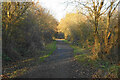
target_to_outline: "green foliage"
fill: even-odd
[[[108,1],[111,5],[106,8],[103,5],[109,3],[105,3],[106,1],[95,1],[91,0],[93,1],[85,1],[85,3],[79,1],[75,1],[75,3],[79,3],[74,5],[78,5],[76,6],[81,5],[79,6],[84,7],[73,13],[67,13],[65,17],[62,19],[61,20],[58,26],[58,28],[59,32],[63,32],[65,35],[65,39],[66,39],[72,42],[72,44],[74,44],[81,47],[82,48],[90,49],[91,51],[91,53],[95,54],[96,58],[106,59],[108,57],[105,55],[110,55],[111,53],[115,53],[116,56],[119,53],[114,49],[113,51],[113,46],[114,48],[116,44],[117,46],[118,36],[118,26],[115,21],[118,21],[117,15],[118,16],[117,12],[119,12],[116,9],[119,3],[118,1],[112,2],[110,2]],[[105,11],[105,12],[101,9],[104,8],[105,8]],[[116,59],[116,57],[115,56],[112,60]],[[102,15],[101,12],[104,12]],[[92,5],[88,4],[91,3]],[[96,5],[99,4],[101,5]],[[85,14],[84,12],[85,9]],[[73,3],[74,4],[74,0]],[[114,4],[114,8],[113,6]],[[111,57],[113,57],[112,55]]]
[[[2,60],[9,61],[13,60],[12,59],[6,55],[4,53],[2,56]]]
[[[90,66],[98,70],[99,71],[95,73],[95,74],[94,76],[93,74],[94,78],[96,74],[98,76],[99,74],[99,76],[104,75],[101,77],[105,78],[108,77],[106,78],[110,77],[107,75],[109,75],[113,76],[117,78],[118,69],[120,68],[120,66],[119,66],[115,64],[110,64],[112,63],[108,61],[104,61],[100,59],[94,60],[90,58],[91,54],[79,54],[81,55],[76,55],[75,58],[78,62],[83,63],[84,63],[84,66],[87,66],[92,65]],[[102,72],[102,73],[99,72],[100,69]],[[107,74],[106,75],[106,73],[107,73]],[[98,77],[96,77],[96,78],[97,78]]]
[[[88,59],[86,55],[87,54],[81,54],[79,55],[75,55],[75,59],[79,62],[85,62],[86,59]],[[90,62],[89,59],[88,62]]]
[[[71,43],[71,42],[67,40],[62,40],[66,43]]]
[[[55,29],[57,25],[58,22],[56,20],[47,10],[41,7],[38,3],[30,2],[3,2],[2,7],[3,5],[2,14],[3,12],[2,17],[2,27],[3,45],[3,53],[9,57],[14,60],[28,57],[36,56],[38,54],[40,50],[44,50],[47,44],[53,41],[53,37],[55,33]]]
[[[56,47],[56,41],[53,41],[53,42],[46,45],[46,47],[47,51],[44,51],[48,54],[47,55],[43,55],[45,56],[40,57],[40,61],[44,61],[46,57],[47,58],[48,57],[55,51]]]
[[[74,57],[78,62],[82,64],[83,68],[84,66],[88,66],[97,70],[93,76],[93,78],[101,78],[102,77],[103,78],[107,78],[111,76],[112,77],[117,78],[118,76],[117,77],[118,71],[118,70],[120,67],[120,66],[116,64],[112,64],[111,61],[107,61],[99,58],[95,59],[92,57],[94,57],[93,54],[91,54],[87,52],[88,53],[84,52],[87,50],[85,48],[81,48],[81,47],[75,45],[71,45],[71,46],[74,50]],[[101,77],[97,77],[98,76],[99,76]],[[68,44],[68,41],[67,42]],[[78,53],[80,54],[77,54]]]
[[[81,48],[81,47],[74,44],[73,44],[69,46],[75,50],[73,51],[74,53],[75,56],[77,53],[82,53],[86,50],[83,48]],[[66,43],[71,44],[71,41],[66,40],[62,40]]]
[[[32,68],[38,65],[42,62],[54,52],[56,48],[56,41],[52,41],[52,42],[47,44],[45,48],[45,50],[40,50],[36,57],[29,58],[22,60],[18,61],[18,62],[11,65],[11,62],[10,64],[7,68],[7,70],[5,67],[3,74],[4,75],[8,76],[10,78],[14,78],[18,76],[20,76],[24,74],[29,70],[34,69]],[[42,53],[45,53],[43,55],[39,55]],[[4,54],[5,57],[3,57],[3,60],[6,56]]]
[[[72,45],[70,46],[74,49],[74,53],[83,53],[85,49],[81,48],[80,47],[75,45],[76,46]]]
[[[93,39],[93,31],[92,24],[91,26],[88,20],[87,20],[85,16],[82,15],[77,12],[75,13],[70,13],[66,14],[65,18],[62,19],[59,24],[58,27],[57,27],[59,31],[63,32],[65,35],[65,39],[66,39],[72,42],[72,44],[78,45],[82,47],[86,47],[87,49],[88,45],[90,45],[94,42]],[[91,42],[86,45],[85,42],[86,44],[88,40],[89,41]]]

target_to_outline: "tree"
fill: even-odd
[[[105,30],[105,44],[106,46],[108,42],[107,38],[108,34],[107,35],[108,30],[107,32],[109,26],[110,20],[110,16],[112,16],[112,15],[116,9],[117,5],[118,7],[119,1],[119,0],[114,1],[116,2],[110,2],[109,0],[109,2],[105,0],[91,0],[87,1],[89,0],[83,2],[80,0],[73,0],[73,1],[71,0],[71,2],[68,2],[77,5],[77,7],[82,8],[80,9],[83,9],[78,12],[80,13],[88,18],[89,21],[93,23],[91,24],[94,24],[94,34],[95,48],[96,53],[101,52],[101,48],[99,48],[105,46],[101,43],[104,43],[100,41],[102,41],[101,38],[103,36],[99,36],[103,34],[99,32],[101,31],[97,28],[99,28],[99,24],[100,18],[108,12],[107,17],[107,28]],[[81,11],[84,10],[84,12]]]
[[[28,57],[37,56],[35,55],[40,54],[40,50],[44,50],[47,43],[52,41],[53,39],[52,37],[54,36],[55,32],[54,28],[56,27],[58,22],[56,20],[47,10],[41,7],[38,3],[30,2],[3,2],[2,7],[3,5],[2,10],[3,14],[1,15],[3,16],[2,20],[3,26],[2,30],[3,34],[2,33],[3,39],[3,55],[5,55],[9,57],[13,60],[15,59],[15,60],[24,58]]]

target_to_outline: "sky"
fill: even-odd
[[[72,12],[72,11],[74,7],[72,6],[67,7],[67,4],[63,2],[66,2],[66,0],[39,0],[40,3],[42,7],[46,8],[51,11],[49,12],[59,21],[67,14],[65,13],[71,12]]]
[[[49,10],[52,15],[60,22],[60,21],[64,16],[65,18],[66,13],[73,12],[74,12],[73,9],[74,8],[75,8],[75,6],[71,5],[70,4],[67,8],[67,3],[63,3],[70,0],[39,0],[41,6]],[[108,0],[105,0],[105,4],[106,2]],[[85,0],[80,0],[83,1],[87,1]],[[116,1],[117,0],[115,0],[115,1]],[[119,1],[120,0],[118,0],[118,1]],[[74,9],[74,10],[75,10],[75,9]]]

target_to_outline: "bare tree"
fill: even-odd
[[[90,18],[94,20],[95,21],[92,21],[94,25],[94,35],[95,45],[94,43],[96,52],[99,52],[100,50],[99,41],[101,43],[103,43],[101,41],[101,37],[99,32],[98,31],[99,24],[99,20],[102,15],[106,15],[107,12],[107,27],[105,29],[105,33],[109,32],[108,31],[108,30],[110,23],[110,18],[113,14],[115,10],[119,3],[119,1],[117,0],[113,2],[112,0],[112,2],[105,0],[87,0],[83,2],[84,1],[78,0],[72,0],[68,3],[71,3],[77,5],[77,7],[81,8],[83,10],[88,10],[85,12],[82,11],[78,12],[84,15],[89,19],[90,19]],[[106,46],[108,41],[107,38],[108,34],[106,34],[105,36],[105,40]],[[102,45],[104,44],[100,44],[100,45],[104,46]]]

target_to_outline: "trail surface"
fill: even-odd
[[[72,72],[73,74],[72,70],[72,66],[74,61],[73,58],[73,50],[70,46],[69,48],[69,45],[65,43],[61,40],[57,40],[57,45],[56,43],[57,48],[54,53],[47,58],[43,63],[44,64],[39,65],[39,67],[37,69],[30,73],[24,76],[24,77],[29,78],[68,78],[73,77]]]
[[[91,69],[88,68],[90,67],[85,66],[87,67],[82,67],[83,64],[81,64],[74,60],[73,51],[73,49],[69,46],[70,45],[61,40],[57,40],[57,45],[56,43],[57,48],[52,55],[51,55],[47,58],[46,59],[43,63],[38,66],[38,68],[28,74],[25,75],[21,78],[90,78],[91,76]]]

